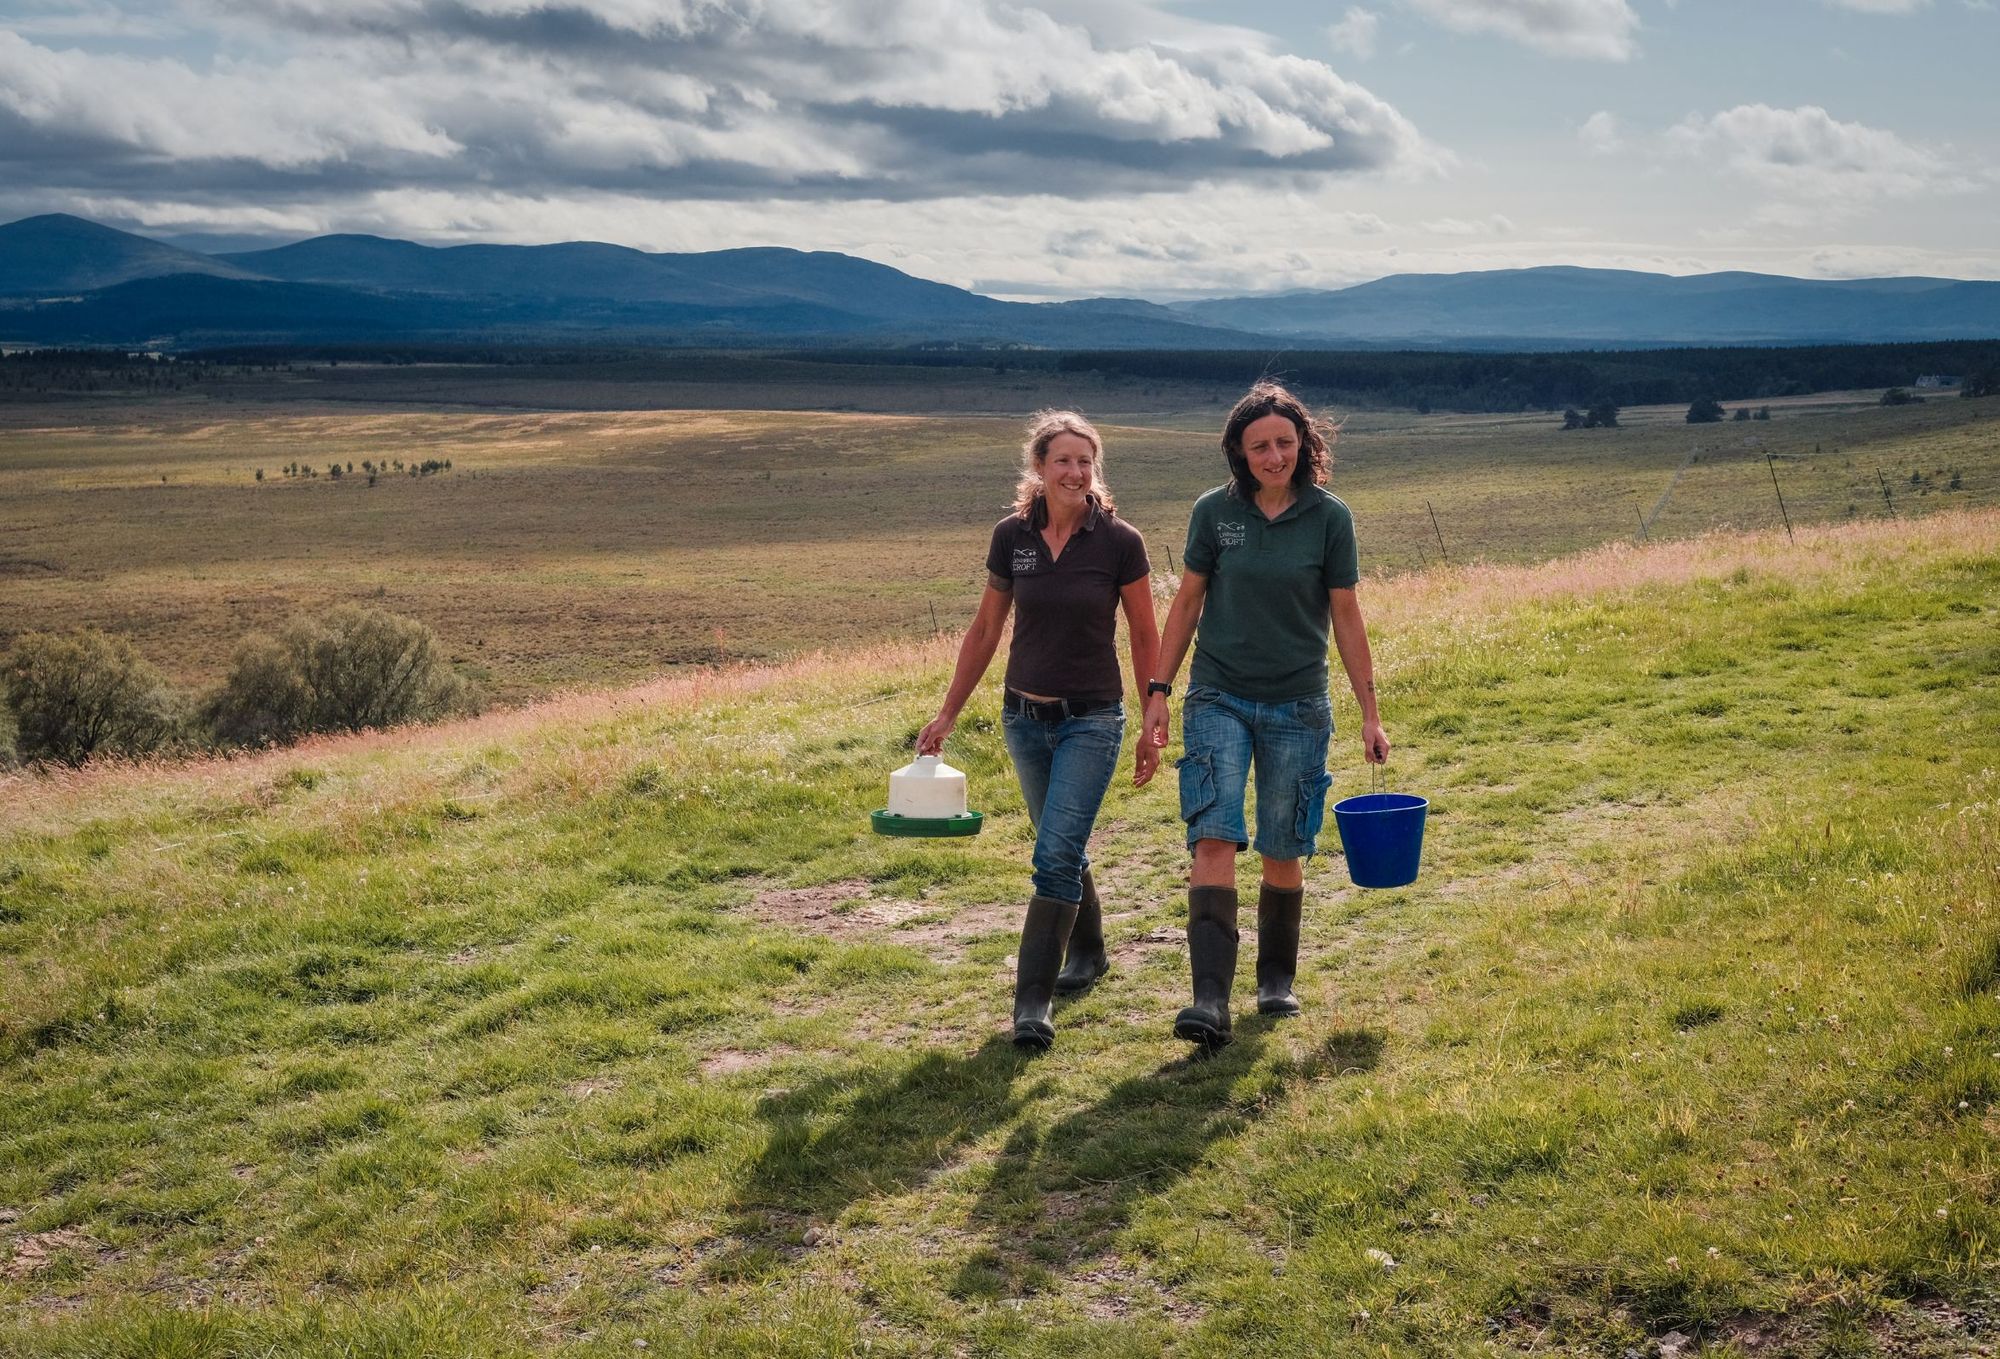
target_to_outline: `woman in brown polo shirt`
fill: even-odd
[[[994,656],[1011,610],[1017,614],[1005,678],[1003,731],[1035,832],[1032,885],[1019,952],[1014,1010],[1014,1043],[1042,1051],[1054,1041],[1052,995],[1085,989],[1108,969],[1099,901],[1087,865],[1086,844],[1120,754],[1125,723],[1115,633],[1117,611],[1126,612],[1134,680],[1141,684],[1152,675],[1158,644],[1149,567],[1142,535],[1118,517],[1103,477],[1102,439],[1086,419],[1071,411],[1043,411],[1030,420],[1013,511],[995,527],[987,559],[988,580],[938,714],[917,736],[918,753],[937,753]],[[1158,767],[1158,748],[1142,743],[1136,749],[1134,783],[1145,784]]]

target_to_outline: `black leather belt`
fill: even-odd
[[[1046,701],[1031,700],[1011,690],[1006,690],[1003,696],[1003,706],[1005,711],[1045,722],[1056,722],[1071,718],[1078,718],[1116,706],[1121,700],[1069,700],[1061,699]]]

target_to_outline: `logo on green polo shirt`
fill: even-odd
[[[1227,548],[1244,545],[1246,537],[1246,524],[1242,522],[1219,522],[1217,524],[1217,539],[1219,548]]]

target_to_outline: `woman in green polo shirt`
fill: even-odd
[[[1369,646],[1357,597],[1358,559],[1351,513],[1324,485],[1331,460],[1328,441],[1303,403],[1276,383],[1260,382],[1231,410],[1221,442],[1232,480],[1200,496],[1191,515],[1181,583],[1163,629],[1158,672],[1148,688],[1142,746],[1164,747],[1169,723],[1167,696],[1191,640],[1196,648],[1183,710],[1184,755],[1179,764],[1181,809],[1193,858],[1187,929],[1195,1001],[1176,1017],[1176,1035],[1213,1048],[1230,1040],[1230,994],[1238,952],[1235,854],[1252,845],[1244,820],[1245,793],[1253,773],[1257,790],[1256,848],[1263,862],[1258,912],[1258,1010],[1279,1017],[1300,1012],[1293,992],[1303,895],[1301,860],[1315,851],[1330,779],[1324,764],[1332,729],[1328,658],[1329,630],[1361,709],[1364,757],[1384,762],[1390,746],[1377,712]]]
[[[1126,720],[1114,629],[1121,608],[1127,621],[1134,684],[1143,683],[1154,669],[1157,640],[1148,560],[1140,532],[1118,517],[1102,474],[1102,442],[1096,430],[1075,411],[1043,411],[1031,420],[1013,511],[994,528],[986,562],[987,584],[939,712],[917,737],[918,753],[938,753],[996,652],[1011,610],[1016,620],[1006,669],[1002,730],[1035,832],[1032,884],[1018,955],[1013,1040],[1018,1047],[1042,1051],[1053,1043],[1053,994],[1084,990],[1108,969],[1099,901],[1088,866],[1087,842],[1120,755]],[[1158,764],[1158,748],[1141,742],[1135,752],[1134,783],[1146,784]]]

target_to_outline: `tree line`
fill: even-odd
[[[1756,401],[1830,390],[1907,386],[1926,373],[1964,377],[1967,396],[2000,388],[2000,340],[1772,348],[1732,347],[1541,353],[1497,353],[1289,351],[1276,355],[1231,351],[1090,351],[1063,354],[1057,370],[1184,382],[1214,382],[1219,391],[1236,392],[1264,375],[1279,378],[1332,404],[1402,407],[1425,411],[1501,412],[1692,403],[1697,400]]]

